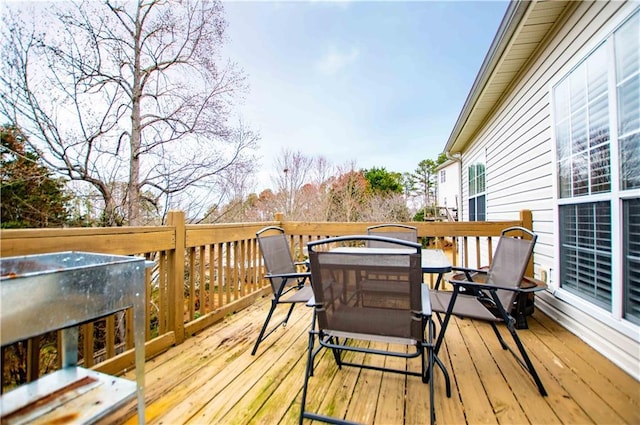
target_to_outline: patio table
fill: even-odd
[[[442,249],[423,249],[421,252],[421,265],[423,273],[436,274],[438,275],[434,289],[438,289],[444,274],[452,271],[452,265]],[[378,253],[382,254],[415,252],[413,250],[401,248],[382,248],[360,247],[336,247],[330,252],[345,253]]]

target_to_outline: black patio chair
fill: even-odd
[[[528,293],[545,289],[546,285],[540,281],[524,276],[528,264],[537,238],[536,234],[525,228],[519,227],[510,227],[502,231],[493,259],[488,269],[475,269],[455,267],[452,269],[459,272],[450,278],[449,282],[453,285],[453,291],[431,290],[432,309],[435,313],[446,313],[434,352],[437,353],[442,343],[451,314],[461,317],[483,320],[490,323],[503,349],[508,349],[531,376],[536,384],[541,395],[546,396],[546,391],[516,331],[516,320],[511,313],[515,298],[521,293]],[[518,349],[520,356],[506,344],[495,324],[502,321],[510,333]]]
[[[274,332],[281,325],[285,327],[296,304],[301,303],[307,303],[312,296],[311,286],[307,284],[310,277],[310,273],[305,263],[293,261],[287,236],[282,228],[275,226],[269,226],[260,230],[256,234],[267,272],[265,275],[270,281],[273,296],[270,309],[251,354],[255,355],[261,342]],[[290,304],[289,310],[283,321],[267,332],[268,325],[276,308],[280,304]],[[305,272],[297,270],[301,267],[305,267]]]
[[[433,373],[434,365],[438,364],[444,373],[448,396],[450,396],[450,383],[445,367],[434,354],[433,331],[428,287],[422,283],[421,248],[418,243],[376,236],[361,235],[337,237],[308,243],[314,297],[313,302],[315,323],[309,332],[308,353],[301,404],[300,423],[305,419],[334,423],[349,423],[341,419],[305,410],[309,379],[313,375],[315,358],[323,348],[330,348],[339,367],[348,366],[391,372],[421,377],[422,381],[430,384],[430,413],[431,423],[435,422]],[[410,359],[419,358],[421,362],[420,372],[407,369],[393,369],[345,361],[343,352],[359,352]],[[355,248],[363,243],[374,242],[405,249],[372,250],[367,247]],[[357,341],[381,341],[390,344],[383,350],[369,348]],[[331,250],[337,243],[352,245],[345,251]],[[314,350],[316,338],[320,345]],[[370,276],[376,276],[374,281],[370,281]]]

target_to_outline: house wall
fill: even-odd
[[[445,206],[448,208],[460,208],[460,161],[452,160],[438,168],[438,189],[437,202],[438,206]],[[440,172],[444,170],[445,172],[445,181],[442,183]]]
[[[640,379],[640,329],[626,321],[613,319],[608,313],[584,305],[579,309],[577,303],[564,301],[557,297],[557,250],[555,184],[552,123],[550,102],[552,85],[565,75],[618,25],[638,7],[638,2],[575,2],[516,81],[478,134],[462,154],[462,219],[468,220],[466,166],[483,154],[486,162],[487,217],[489,221],[512,219],[524,208],[533,212],[533,229],[539,236],[535,251],[535,277],[548,281],[549,289],[537,297],[536,307],[548,314],[638,379]]]

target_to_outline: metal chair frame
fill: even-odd
[[[313,323],[309,332],[307,364],[304,381],[299,422],[308,419],[338,424],[346,424],[351,423],[342,419],[311,412],[305,410],[309,378],[313,376],[316,357],[323,348],[330,349],[339,368],[349,366],[421,377],[422,381],[430,384],[430,399],[431,403],[430,418],[431,424],[435,421],[433,371],[435,364],[442,370],[445,378],[447,397],[451,396],[450,380],[444,364],[436,357],[433,342],[435,327],[432,323],[429,288],[422,283],[421,256],[421,246],[414,242],[372,235],[352,235],[332,238],[311,242],[307,245],[309,253],[314,293],[314,299],[308,303],[314,307]],[[385,287],[379,285],[384,282],[385,265],[381,266],[376,263],[378,259],[403,256],[409,258],[409,265],[403,271],[409,275],[408,287],[412,288],[405,294],[408,299],[419,296],[422,311],[415,311],[412,303],[411,312],[411,323],[419,323],[419,329],[411,327],[411,338],[399,335],[365,333],[349,330],[323,329],[321,316],[333,301],[338,300],[366,309],[358,294],[351,296],[343,293],[333,294],[332,282],[327,283],[327,279],[341,279],[334,274],[329,278],[327,273],[337,273],[335,269],[329,270],[323,268],[320,257],[328,253],[322,250],[343,243],[352,244],[359,241],[384,243],[394,245],[398,248],[409,248],[416,251],[399,253],[368,253],[351,255],[379,256],[368,264],[375,264],[374,271],[376,275],[376,291],[385,291]],[[345,361],[342,356],[342,352],[355,352],[404,358],[421,358],[421,372],[382,367]],[[413,346],[413,350],[402,351],[382,350],[358,347],[352,344],[353,340],[393,342]],[[347,264],[341,272],[358,278],[351,278],[365,282],[366,272],[359,263],[351,268]],[[396,294],[402,293],[393,290],[393,277],[388,277],[389,290]],[[357,291],[367,291],[364,282]],[[331,295],[331,301],[326,299],[327,289]],[[316,337],[318,341],[318,347],[314,349]],[[394,276],[391,270],[388,276]],[[349,255],[332,253],[332,255]],[[338,284],[335,290],[340,291]]]
[[[487,269],[477,269],[454,267],[452,270],[462,272],[448,280],[453,286],[453,291],[432,290],[433,308],[440,321],[442,326],[434,348],[436,355],[442,344],[451,315],[488,321],[497,337],[502,348],[510,351],[521,366],[530,374],[542,396],[546,396],[547,392],[517,333],[516,328],[517,321],[511,314],[511,306],[518,293],[528,293],[542,290],[547,287],[542,281],[523,276],[530,259],[537,238],[536,234],[526,228],[515,226],[503,230],[491,266]],[[502,238],[515,239],[508,244],[514,244],[516,239],[521,240],[520,245],[527,258],[521,258],[521,263],[511,265],[516,268],[514,281],[506,283],[495,277],[509,262],[508,258],[511,253],[506,252],[515,246],[501,246]],[[518,354],[507,344],[496,326],[496,322],[504,322],[518,349]],[[526,235],[528,239],[510,238],[506,233],[517,232]],[[445,313],[444,321],[440,320],[439,313]],[[446,304],[446,309],[441,307]],[[510,307],[505,309],[505,304]],[[464,307],[458,307],[463,303]]]
[[[308,268],[305,262],[294,262],[291,253],[289,244],[284,229],[276,226],[269,226],[259,230],[256,234],[267,272],[264,276],[270,280],[273,296],[268,314],[253,348],[251,354],[255,355],[261,342],[263,341],[281,326],[285,327],[296,304],[301,303],[307,303],[312,296],[311,286],[306,284],[310,278],[310,272],[297,272],[297,267],[304,266]],[[279,304],[290,304],[288,312],[284,319],[277,325],[267,331],[271,319],[276,309]],[[268,237],[270,242],[277,243],[278,252],[273,252],[269,246]],[[276,258],[279,253],[285,258]]]

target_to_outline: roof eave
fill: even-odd
[[[444,152],[455,153],[461,152],[468,142],[467,140],[460,140],[459,136],[476,104],[480,95],[486,86],[500,59],[508,47],[511,40],[532,2],[530,0],[520,1],[511,1],[507,9],[492,43],[473,84],[471,90],[466,99],[462,110],[458,118],[451,134],[444,148]]]

